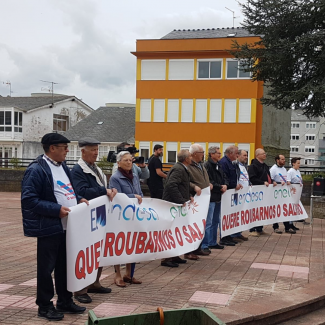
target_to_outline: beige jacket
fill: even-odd
[[[195,195],[194,187],[197,186],[203,189],[207,187],[209,187],[210,182],[209,181],[209,177],[207,172],[203,164],[201,163],[196,163],[192,160],[191,164],[187,167],[190,173],[191,179],[190,178],[190,183],[191,195]],[[202,168],[202,169],[198,166],[199,164]]]

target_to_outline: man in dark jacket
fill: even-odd
[[[248,171],[249,179],[252,185],[263,185],[268,186],[273,183],[274,186],[276,186],[276,182],[273,182],[270,175],[269,168],[265,163],[266,158],[266,154],[264,150],[260,148],[258,148],[255,152],[255,157],[256,158],[251,161],[251,165],[248,167]],[[266,234],[263,230],[263,226],[259,226],[250,229],[250,235],[258,237],[262,234]]]
[[[79,140],[78,144],[81,150],[81,157],[78,162],[71,171],[72,177],[77,193],[88,200],[91,200],[100,196],[107,195],[112,200],[117,192],[115,189],[107,189],[107,180],[106,176],[96,164],[100,142],[98,140],[88,137],[86,137]],[[96,280],[92,285],[74,293],[75,299],[82,303],[91,303],[92,300],[88,293],[110,293],[112,289],[101,286],[99,281],[103,268],[99,266]]]
[[[226,176],[218,162],[221,156],[220,148],[216,146],[209,147],[208,155],[209,155],[208,161],[206,161],[204,165],[206,169],[209,176],[209,180],[213,187],[211,190],[211,194],[209,208],[206,223],[205,234],[204,238],[202,242],[202,247],[203,251],[209,251],[209,249],[221,249],[225,248],[217,243],[217,234],[219,222],[220,214],[221,200],[221,196],[227,189],[228,181]]]
[[[40,156],[30,164],[25,173],[22,182],[22,189],[21,200],[24,232],[25,236],[37,237],[37,294],[38,316],[51,320],[60,320],[64,317],[63,313],[83,313],[86,309],[75,304],[72,299],[72,293],[67,291],[66,250],[66,231],[67,217],[70,210],[69,207],[76,205],[77,201],[88,203],[86,199],[76,196],[69,169],[64,162],[68,149],[69,140],[58,133],[50,133],[43,136],[41,141],[45,154]],[[54,269],[55,285],[58,298],[55,309],[51,300],[54,294],[52,275]]]
[[[188,167],[191,162],[191,155],[188,150],[183,149],[178,152],[177,157],[178,161],[170,170],[167,176],[163,193],[163,200],[183,205],[192,198],[190,194],[190,175],[188,169]],[[178,267],[178,264],[188,262],[178,257],[168,258],[162,259],[161,264],[162,266],[173,267]]]

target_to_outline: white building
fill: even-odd
[[[291,127],[290,150],[290,157],[301,157],[301,164],[307,166],[311,166],[316,167],[325,166],[325,118],[321,117],[308,118],[303,114],[302,110],[292,110],[291,119]]]
[[[4,97],[0,96],[0,166],[6,166],[11,158],[26,158],[33,159],[43,152],[40,141],[44,134],[52,132],[61,132],[66,131],[92,112],[93,109],[74,96],[58,95],[46,95],[32,94],[32,97]]]

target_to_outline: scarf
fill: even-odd
[[[133,177],[132,169],[128,171],[125,170],[120,167],[118,167],[118,169],[122,174],[125,177],[132,183]]]

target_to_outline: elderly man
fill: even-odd
[[[202,248],[204,252],[208,252],[212,249],[223,249],[224,246],[217,244],[217,234],[220,216],[221,196],[227,189],[228,182],[227,178],[218,162],[219,162],[221,155],[220,148],[216,146],[209,147],[208,153],[209,157],[207,162],[205,162],[204,166],[208,173],[210,182],[212,185],[209,208],[206,223],[205,234],[204,238],[202,242]]]
[[[289,180],[287,178],[287,171],[285,167],[285,156],[283,155],[277,155],[275,158],[275,163],[270,169],[270,175],[273,180],[278,184],[284,185],[286,184],[290,185],[291,184]],[[283,222],[285,229],[285,233],[295,234],[297,229],[298,230],[300,229],[296,227],[295,227],[292,222],[286,221],[287,222]],[[283,232],[279,230],[279,224],[274,222],[273,226],[274,232],[280,234]]]
[[[276,186],[276,182],[273,182],[270,175],[269,168],[265,163],[266,158],[266,154],[264,150],[260,148],[258,148],[255,152],[255,159],[252,160],[251,164],[248,169],[248,173],[250,181],[253,185],[263,185],[268,186],[273,183],[273,186]],[[263,226],[259,226],[250,229],[250,235],[253,236],[258,237],[263,234],[267,234],[263,231]]]
[[[76,190],[81,195],[88,200],[90,200],[101,196],[106,195],[112,200],[117,192],[116,190],[107,189],[107,178],[100,168],[95,163],[98,156],[98,145],[101,143],[97,140],[89,137],[86,137],[79,140],[78,144],[81,149],[81,157],[78,162],[71,171]],[[93,301],[87,293],[110,293],[112,289],[102,287],[99,281],[102,271],[102,267],[99,267],[96,282],[80,291],[74,293],[75,299],[82,303],[89,303]]]
[[[199,196],[201,193],[201,189],[208,187],[212,188],[212,184],[210,184],[209,177],[205,167],[202,162],[204,158],[204,151],[203,147],[199,144],[195,143],[190,146],[189,151],[191,154],[191,162],[188,168],[191,176],[191,180],[190,185],[192,195],[198,194]],[[187,259],[196,260],[199,258],[197,255],[203,255],[205,256],[210,254],[210,252],[204,252],[201,248],[201,244],[198,249],[183,256]]]
[[[88,203],[88,201],[77,196],[69,169],[64,162],[68,151],[68,139],[58,133],[50,133],[43,136],[41,141],[45,153],[32,162],[27,168],[22,181],[21,203],[23,220],[24,234],[30,237],[37,237],[37,294],[38,316],[51,321],[58,321],[64,318],[63,313],[83,313],[86,309],[75,304],[72,299],[72,293],[67,291],[66,239],[67,217],[71,207],[76,205],[77,201]],[[52,300],[54,293],[52,275],[53,270],[56,290],[58,297],[55,309]]]
[[[185,205],[187,201],[194,198],[190,194],[190,176],[188,168],[191,162],[191,155],[189,150],[183,149],[178,152],[177,157],[178,162],[172,167],[168,173],[163,194],[163,200],[176,203]],[[166,258],[161,261],[161,266],[174,267],[178,267],[178,263],[179,264],[188,262],[187,261],[178,257],[174,257],[170,258]]]
[[[224,157],[220,161],[220,165],[227,177],[229,184],[227,189],[233,189],[238,190],[242,188],[242,186],[239,182],[240,170],[238,164],[237,165],[238,147],[233,145],[226,148]],[[241,233],[236,233],[229,236],[223,237],[220,243],[227,246],[233,246],[240,241],[242,241],[241,238],[243,237]]]

